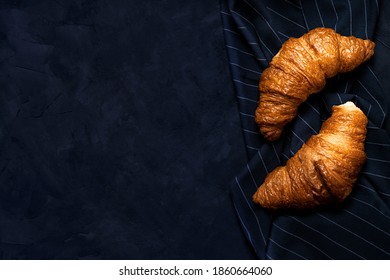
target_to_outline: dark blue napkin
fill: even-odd
[[[384,90],[390,86],[384,71],[384,61],[389,61],[389,45],[379,26],[380,20],[385,14],[381,1],[353,0],[301,1],[264,0],[260,1],[248,0],[241,1],[229,0],[221,0],[221,13],[230,67],[238,103],[242,133],[246,147],[247,163],[233,180],[231,187],[233,202],[244,232],[259,257],[269,259],[390,259],[390,140],[387,131],[388,93]],[[273,215],[252,202],[252,196],[267,174],[277,166],[282,165],[299,150],[302,145],[312,135],[318,133],[323,121],[330,116],[331,107],[350,100],[355,102],[369,118],[368,131],[366,143],[367,161],[362,170],[351,195],[338,207],[327,207],[299,214],[286,211]],[[321,93],[311,96],[299,109],[299,116],[286,127],[283,136],[276,142],[268,142],[260,135],[254,120],[254,113],[258,100],[258,78],[288,37],[299,37],[309,30],[321,26],[333,28],[340,34],[372,39],[376,42],[375,55],[371,60],[352,72],[339,75],[329,80],[326,87]]]

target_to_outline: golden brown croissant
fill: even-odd
[[[366,135],[367,118],[363,112],[351,102],[337,106],[333,106],[331,117],[324,122],[319,133],[311,137],[292,158],[288,160],[285,166],[280,166],[267,175],[264,182],[253,196],[253,201],[259,204],[265,208],[274,209],[284,208],[305,209],[332,202],[339,202],[343,200],[349,195],[366,158],[364,147],[364,143]]]
[[[269,67],[263,71],[259,83],[259,90],[260,94],[259,103],[255,113],[255,121],[259,125],[261,133],[269,140],[275,140],[279,138],[284,126],[294,118],[297,114],[298,106],[307,99],[309,95],[320,91],[325,85],[325,79],[332,77],[339,73],[350,71],[371,57],[374,52],[375,43],[369,40],[365,40],[350,36],[348,37],[337,34],[334,30],[327,28],[316,28],[299,38],[290,38],[285,42],[280,50],[271,61]]]

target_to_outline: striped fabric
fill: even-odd
[[[247,152],[247,163],[233,180],[231,187],[233,202],[244,233],[260,259],[390,259],[390,139],[383,127],[388,109],[385,93],[375,67],[381,56],[376,55],[367,63],[350,73],[339,75],[329,80],[325,89],[319,94],[310,97],[299,109],[299,116],[287,126],[281,139],[275,142],[268,142],[260,135],[254,120],[254,113],[258,100],[257,88],[259,76],[287,38],[301,36],[309,30],[321,26],[334,28],[340,34],[373,39],[377,44],[376,52],[386,46],[376,39],[375,28],[380,15],[380,0],[326,0],[322,1],[286,0],[221,0],[221,13],[229,62],[238,103],[242,130]],[[318,132],[323,121],[330,116],[331,107],[351,100],[359,106],[369,118],[366,146],[367,160],[352,193],[341,206],[323,208],[303,214],[288,212],[273,214],[252,203],[251,197],[268,173],[278,166],[286,163],[310,136]]]

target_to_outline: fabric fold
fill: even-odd
[[[248,162],[236,175],[231,184],[232,199],[244,232],[260,259],[388,259],[390,255],[390,177],[390,139],[384,127],[388,111],[383,84],[387,82],[376,74],[376,64],[387,55],[382,48],[377,48],[373,58],[352,72],[338,75],[328,81],[327,85],[321,92],[310,97],[299,109],[297,118],[287,125],[281,139],[275,142],[266,141],[260,134],[254,120],[254,114],[258,100],[258,79],[274,55],[289,37],[299,37],[311,29],[322,26],[333,28],[340,34],[375,40],[378,20],[380,16],[381,2],[361,0],[355,1],[336,0],[322,1],[249,1],[221,0],[220,5],[228,58],[237,100]],[[352,193],[343,204],[337,207],[325,207],[302,214],[287,212],[272,214],[252,203],[252,195],[264,180],[266,175],[279,165],[284,165],[289,158],[295,154],[311,135],[318,133],[323,121],[329,117],[332,105],[338,105],[347,101],[353,101],[362,109],[369,119],[366,147],[367,159]]]

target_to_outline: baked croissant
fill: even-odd
[[[277,140],[280,136],[284,126],[294,118],[297,114],[298,106],[307,99],[309,95],[320,91],[325,85],[325,79],[332,77],[339,73],[350,71],[370,58],[374,52],[375,43],[369,40],[365,40],[350,36],[348,37],[339,35],[333,30],[329,28],[316,28],[299,38],[290,38],[285,42],[280,50],[273,58],[268,67],[263,71],[259,81],[259,90],[260,94],[259,103],[255,113],[255,120],[259,127],[262,134],[269,140]]]
[[[366,158],[364,143],[366,135],[367,118],[363,112],[351,102],[347,102],[341,105],[332,107],[332,115],[323,124],[319,133],[311,137],[292,158],[288,160],[285,166],[280,166],[267,175],[264,182],[253,196],[253,201],[268,209],[290,208],[295,209],[305,209],[325,204],[342,201],[349,195]]]

